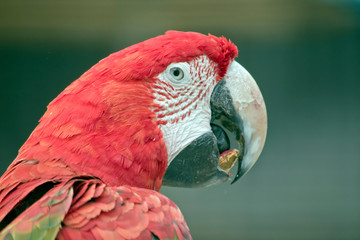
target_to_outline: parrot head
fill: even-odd
[[[229,171],[237,160],[238,168],[233,182],[250,170],[258,158],[262,150],[266,136],[267,120],[265,105],[259,89],[251,75],[238,63],[234,60],[238,53],[235,45],[223,37],[218,37],[191,32],[170,31],[165,34],[134,45],[112,54],[95,65],[75,81],[50,103],[39,124],[19,152],[17,159],[29,159],[45,160],[49,158],[60,158],[80,174],[95,176],[110,185],[131,185],[142,187],[159,189],[162,183],[170,186],[197,187],[208,186],[230,179]]]

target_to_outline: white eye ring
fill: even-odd
[[[179,81],[183,79],[184,77],[184,72],[181,68],[177,67],[172,67],[169,71],[170,75],[174,80]]]
[[[182,88],[186,86],[191,82],[190,65],[186,62],[179,62],[177,63],[173,63],[169,65],[163,73],[159,74],[159,78],[161,79],[163,78],[174,87],[177,88]]]

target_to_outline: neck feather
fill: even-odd
[[[17,159],[34,159],[38,160],[61,159],[79,174],[90,175],[100,178],[107,184],[112,186],[119,185],[129,185],[148,188],[161,188],[161,182],[167,166],[167,153],[164,139],[156,121],[156,116],[150,111],[153,100],[151,93],[143,83],[124,83],[114,82],[103,83],[80,81],[85,75],[65,89],[53,102],[49,104],[48,109],[31,135],[20,150]]]

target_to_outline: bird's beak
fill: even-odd
[[[238,63],[235,60],[229,67],[227,73],[220,84],[216,86],[219,90],[215,89],[214,93],[221,92],[228,92],[228,99],[224,100],[220,100],[221,96],[212,95],[212,106],[217,105],[217,111],[213,106],[212,122],[216,123],[220,123],[220,127],[224,130],[230,132],[229,136],[231,144],[230,149],[234,148],[240,151],[238,158],[238,170],[233,182],[237,181],[243,175],[248,172],[258,159],[264,145],[267,131],[267,114],[265,104],[261,93],[255,81],[249,73]]]
[[[266,136],[267,126],[267,114],[263,98],[259,89],[256,83],[249,73],[237,62],[233,61],[223,79],[221,79],[215,87],[211,96],[211,126],[212,132],[204,134],[190,144],[172,161],[167,170],[163,180],[163,185],[187,187],[200,187],[212,185],[225,181],[230,178],[229,172],[237,160],[238,166],[237,172],[232,182],[233,183],[250,170],[257,160],[263,148]]]

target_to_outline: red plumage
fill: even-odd
[[[113,54],[99,62],[69,86],[56,98],[50,103],[39,124],[19,151],[19,154],[0,180],[0,221],[12,219],[12,224],[22,224],[21,230],[32,226],[25,223],[33,218],[36,211],[48,214],[52,211],[41,206],[41,201],[53,193],[62,189],[67,192],[59,202],[64,215],[60,217],[62,222],[62,228],[59,232],[58,239],[78,239],[82,238],[95,239],[138,239],[149,238],[154,234],[160,238],[174,238],[175,231],[179,239],[191,237],[183,217],[173,202],[152,189],[159,190],[167,167],[167,150],[155,113],[151,111],[155,106],[151,87],[155,77],[171,63],[175,62],[188,61],[198,56],[205,54],[218,65],[218,79],[223,77],[230,62],[237,54],[237,48],[225,39],[200,34],[170,31],[166,34],[140,43]],[[43,187],[45,196],[37,196],[40,200],[22,209],[31,194]],[[19,209],[24,211],[17,217],[10,217]],[[52,189],[46,189],[46,184],[50,184]]]

